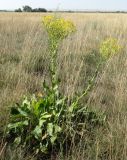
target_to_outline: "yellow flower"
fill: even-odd
[[[48,26],[48,24],[52,21],[54,17],[49,15],[48,16],[44,16],[43,19],[43,23],[47,28]]]
[[[113,38],[107,38],[106,40],[101,43],[100,48],[100,53],[102,56],[102,57],[107,59],[108,58],[111,56],[112,56],[120,52],[121,48],[122,48],[118,42],[117,39]]]
[[[53,16],[47,16],[43,17],[43,23],[46,29],[49,36],[49,39],[52,40],[56,41],[61,40],[65,38],[70,34],[71,34],[71,33],[76,31],[76,29],[74,25],[71,21],[67,20],[63,19],[65,18],[60,18]]]

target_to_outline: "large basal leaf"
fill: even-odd
[[[14,123],[12,123],[8,124],[8,129],[10,129],[10,130],[14,128],[19,128],[24,126],[28,126],[29,122],[28,124],[28,120],[23,121]]]
[[[22,116],[27,117],[28,117],[28,115],[27,111],[26,111],[21,108],[19,108],[17,109]]]

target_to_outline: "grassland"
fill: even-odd
[[[61,91],[71,98],[75,92],[82,92],[84,88],[95,71],[98,60],[99,46],[104,39],[108,37],[112,37],[117,38],[119,42],[123,47],[122,53],[110,59],[103,68],[98,77],[95,85],[87,100],[87,105],[93,109],[106,114],[108,126],[105,130],[98,130],[93,139],[88,136],[90,135],[85,135],[79,146],[75,146],[72,153],[63,158],[59,155],[56,159],[75,160],[127,160],[127,84],[127,46],[126,42],[127,38],[127,24],[126,20],[127,16],[126,14],[103,14],[95,13],[97,14],[69,13],[60,13],[60,16],[70,19],[77,25],[77,32],[63,41],[59,49],[58,66],[58,71],[61,78]],[[25,95],[42,92],[42,83],[44,79],[48,80],[49,72],[48,74],[49,59],[49,55],[47,51],[47,37],[44,29],[41,23],[41,19],[44,14],[39,14],[33,13],[29,14],[25,13],[0,13],[0,133],[1,137],[0,154],[4,145],[2,135],[3,137],[4,126],[8,123],[10,105],[18,101]],[[19,160],[23,159],[23,151],[19,149],[16,151],[9,149],[2,159],[5,160],[15,160],[15,159]],[[83,99],[81,104],[86,103],[86,99]],[[87,142],[88,145],[87,149],[84,144]]]

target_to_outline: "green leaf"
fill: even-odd
[[[53,135],[50,139],[50,140],[53,145],[56,139],[57,139],[57,135]]]
[[[55,95],[58,96],[59,95],[58,84],[56,84],[53,89]]]
[[[47,121],[45,119],[41,119],[40,118],[39,123],[40,128],[44,123],[45,122]]]
[[[74,109],[75,105],[75,103],[73,103],[68,109],[69,112],[72,113]]]
[[[63,130],[62,129],[60,126],[56,125],[55,125],[54,129],[55,127],[55,133],[59,133]]]
[[[26,96],[22,104],[22,107],[25,107],[29,109],[30,110],[31,110],[31,106],[30,102],[27,98]]]
[[[43,146],[41,142],[40,144],[40,151],[43,153],[47,153],[47,148],[44,144]]]
[[[21,137],[20,136],[16,138],[15,137],[14,144],[19,145],[21,142]]]
[[[42,130],[40,126],[36,126],[36,127],[33,132],[35,138],[37,139],[41,138],[42,134]]]
[[[62,105],[64,102],[65,98],[61,99],[59,99],[56,101],[56,105]]]
[[[33,106],[34,111],[33,109],[33,111],[35,115],[38,115],[40,111],[39,109],[41,102],[39,101],[40,102],[36,102]]]
[[[28,124],[28,120],[24,121],[14,123],[10,123],[8,126],[9,129],[18,128],[22,127],[23,126],[28,126],[29,122]]]
[[[42,114],[41,115],[41,119],[47,119],[51,117],[53,115],[46,113]]]
[[[55,91],[59,90],[58,89],[58,85],[56,84],[53,89]]]
[[[52,123],[48,123],[47,127],[47,131],[50,136],[54,135],[53,134],[53,124]]]
[[[19,113],[23,116],[26,117],[28,116],[27,112],[23,110],[20,108],[18,108]]]

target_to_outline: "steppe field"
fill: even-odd
[[[78,139],[79,143],[73,144],[70,152],[66,154],[62,153],[62,148],[55,156],[54,152],[49,159],[64,160],[127,160],[127,14],[107,13],[55,13],[59,16],[72,21],[75,25],[77,31],[63,40],[60,45],[58,50],[57,65],[57,72],[60,78],[60,91],[70,99],[76,94],[82,93],[87,86],[91,78],[94,76],[99,59],[100,45],[105,39],[111,37],[117,39],[119,43],[122,47],[122,51],[118,54],[108,59],[105,64],[102,65],[99,71],[93,86],[87,95],[81,99],[80,103],[82,106],[86,105],[91,110],[98,113],[103,113],[106,117],[103,126],[93,130],[91,135],[86,132]],[[0,13],[0,160],[35,160],[36,156],[31,153],[26,154],[24,150],[20,146],[14,149],[6,140],[5,135],[6,129],[10,116],[10,109],[13,104],[20,102],[24,95],[28,96],[33,94],[44,93],[42,84],[44,80],[49,81],[49,66],[48,39],[45,29],[42,23],[42,17],[47,14],[49,15],[54,13]]]

